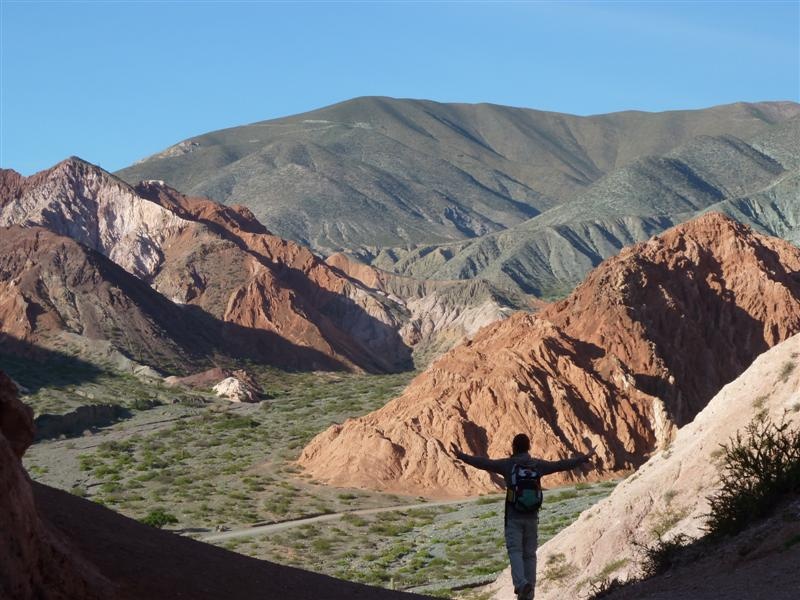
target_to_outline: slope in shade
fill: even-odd
[[[30,481],[20,459],[33,440],[34,434],[32,411],[19,400],[16,387],[7,375],[0,370],[0,490],[0,527],[3,533],[3,542],[0,546],[0,597],[18,600],[65,600],[79,598],[89,600],[114,598],[112,585],[95,568],[84,560],[67,540],[40,518],[36,509]]]
[[[93,503],[62,491],[31,482],[19,460],[33,439],[32,413],[18,398],[15,385],[0,371],[0,482],[4,487],[0,499],[3,543],[0,547],[0,597],[18,600],[144,600],[184,598],[195,600],[226,598],[236,599],[263,598],[299,599],[312,598],[414,599],[422,596],[379,589],[257,560],[147,526]]]
[[[468,495],[496,489],[496,483],[455,461],[445,450],[452,441],[476,454],[506,456],[512,435],[522,430],[532,433],[535,453],[547,459],[561,458],[591,443],[598,447],[599,463],[592,477],[607,476],[640,465],[655,448],[668,444],[676,428],[692,420],[721,386],[738,376],[758,354],[800,330],[800,249],[779,239],[763,237],[719,214],[709,214],[629,249],[599,266],[567,300],[547,306],[536,316],[518,314],[504,322],[485,327],[473,340],[450,351],[411,383],[402,395],[375,413],[337,425],[317,436],[304,450],[299,461],[314,477],[339,485],[355,485],[433,495]],[[566,481],[575,475],[564,474],[550,478],[550,484]]]
[[[184,372],[220,356],[258,356],[287,367],[314,367],[340,368],[344,366],[319,351],[294,345],[272,332],[223,321],[195,306],[178,306],[105,257],[66,237],[59,236],[41,227],[14,227],[0,229],[0,332],[4,333],[3,350],[20,347],[17,341],[32,344],[31,357],[36,358],[35,346],[58,347],[83,341],[81,348],[90,354],[103,354],[109,345],[140,364],[147,364],[168,372]]]

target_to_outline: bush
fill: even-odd
[[[635,544],[642,555],[641,564],[642,578],[647,579],[664,573],[670,569],[680,557],[684,548],[690,540],[685,534],[679,534],[667,540],[660,538],[651,546]]]
[[[164,511],[165,510],[159,508],[152,511],[146,516],[139,521],[145,524],[160,529],[169,524],[173,524],[178,523],[178,519],[173,515]]]
[[[711,535],[733,535],[745,529],[750,523],[768,516],[785,494],[800,492],[800,429],[790,429],[790,424],[783,420],[777,424],[765,417],[760,417],[751,422],[745,429],[744,435],[738,431],[728,444],[722,445],[723,454],[720,490],[709,498],[710,512],[707,518],[707,529]]]
[[[604,579],[592,583],[589,592],[588,600],[597,600],[606,597],[619,590],[625,588],[625,582],[623,582],[617,578],[611,579]]]

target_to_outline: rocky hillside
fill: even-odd
[[[363,257],[384,248],[464,240],[511,227],[580,195],[606,175],[646,156],[663,156],[697,136],[731,135],[744,140],[799,113],[800,106],[787,102],[725,105],[702,110],[647,113],[633,111],[586,117],[485,104],[443,104],[429,101],[371,97],[359,98],[303,114],[194,136],[119,172],[128,183],[157,178],[186,193],[207,196],[221,202],[242,202],[276,233],[326,253],[339,250],[359,251]]]
[[[703,535],[704,516],[709,510],[707,499],[717,488],[719,447],[750,422],[759,412],[779,421],[786,411],[796,427],[800,425],[800,336],[796,335],[761,355],[743,374],[722,389],[697,416],[694,421],[679,430],[668,451],[655,455],[632,476],[617,486],[610,496],[593,507],[539,550],[539,586],[536,598],[555,599],[578,597],[587,590],[589,581],[598,576],[624,578],[638,573],[638,555],[634,543],[651,544],[658,533],[667,538],[680,533],[696,538]],[[506,572],[497,583],[497,600],[514,598],[509,576]],[[755,546],[780,546],[791,537],[788,522],[783,524],[783,538],[753,542]],[[564,576],[556,578],[547,576],[557,562]],[[760,582],[739,581],[755,592]],[[737,591],[735,598],[759,598]],[[677,581],[673,580],[670,587],[675,594]],[[706,578],[714,580],[715,573],[706,573]],[[696,590],[696,597],[709,597]],[[758,558],[759,552],[754,552],[752,558]],[[788,583],[780,580],[775,586]]]
[[[520,313],[480,331],[472,340],[453,349],[412,382],[402,395],[374,413],[333,426],[315,438],[304,450],[299,461],[312,476],[337,485],[360,486],[433,495],[469,495],[496,489],[496,482],[454,460],[446,450],[452,441],[476,455],[506,456],[511,438],[519,431],[531,432],[536,454],[552,460],[577,452],[590,442],[598,448],[598,461],[592,476],[611,475],[640,465],[655,448],[668,446],[676,428],[690,421],[722,386],[738,376],[761,353],[800,330],[800,249],[782,240],[764,237],[720,214],[709,214],[630,248],[602,264],[564,301],[544,307],[536,316]],[[550,477],[549,485],[577,477],[574,473]]]
[[[215,352],[214,332],[219,330],[213,320],[184,310],[102,255],[68,238],[39,227],[13,226],[2,231],[0,243],[0,332],[14,340],[27,342],[28,353],[34,354],[37,347],[59,348],[68,345],[73,337],[109,342],[141,364],[151,364],[168,371],[181,370],[179,366]]]
[[[14,257],[6,256],[8,267],[0,280],[5,293],[3,327],[7,333],[41,341],[65,332],[87,339],[109,343],[121,353],[159,364],[174,364],[188,355],[180,349],[191,347],[192,354],[248,357],[291,368],[391,371],[410,367],[412,346],[420,342],[436,344],[440,321],[447,337],[453,335],[451,324],[440,319],[425,331],[410,301],[421,301],[425,293],[401,297],[371,288],[321,260],[304,247],[270,234],[245,207],[226,207],[202,198],[187,197],[158,182],[145,182],[134,188],[96,167],[77,159],[69,159],[49,170],[25,179],[12,171],[0,173],[0,226],[40,227],[54,235],[36,234]],[[137,289],[138,296],[147,295],[147,318],[126,320],[125,303],[104,305],[103,310],[75,300],[91,293],[91,286]],[[450,301],[460,310],[479,307],[474,319],[481,325],[502,314],[499,295],[489,299],[468,292],[475,285],[465,282],[450,286],[466,292],[427,300],[437,305]],[[28,260],[40,264],[37,282],[28,274],[26,288],[17,287]],[[94,263],[103,265],[90,273],[77,267],[90,249]],[[61,264],[58,252],[71,254],[74,265]],[[23,239],[29,234],[18,230],[13,236]],[[103,277],[113,275],[117,280],[103,282]],[[147,285],[148,292],[130,278]]]
[[[708,211],[724,212],[766,234],[796,240],[800,234],[797,203],[800,156],[796,141],[800,136],[800,118],[794,117],[766,129],[750,139],[731,136],[698,136],[664,155],[641,158],[608,173],[566,202],[509,229],[466,242],[445,245],[387,249],[364,258],[385,269],[419,277],[456,279],[482,277],[499,285],[550,298],[565,295],[580,282],[589,270],[627,245],[644,240],[670,227]]]

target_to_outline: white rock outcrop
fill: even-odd
[[[257,393],[246,383],[235,377],[228,377],[216,384],[212,389],[218,397],[225,398],[232,402],[238,403],[245,402],[254,402],[258,401]]]

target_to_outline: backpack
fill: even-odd
[[[510,484],[507,490],[507,501],[517,512],[526,513],[537,512],[542,505],[543,497],[540,479],[541,475],[533,463],[514,463],[511,470]]]

